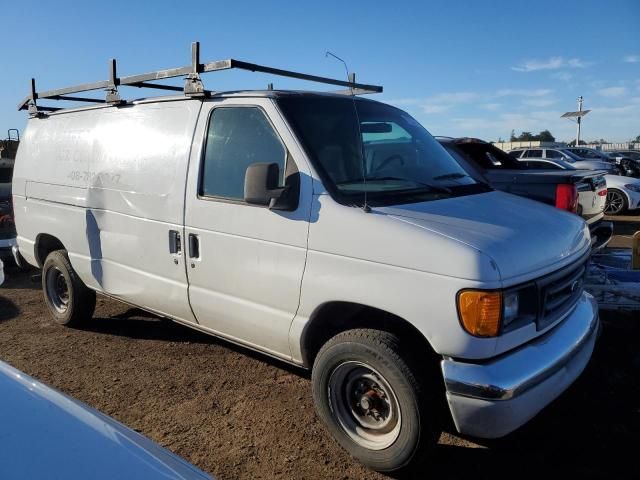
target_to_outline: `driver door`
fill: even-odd
[[[270,98],[241,99],[229,98],[204,103],[195,138],[200,147],[192,150],[185,207],[185,227],[190,305],[199,324],[221,336],[287,358],[291,356],[288,340],[289,329],[298,307],[302,277],[306,259],[312,187],[304,156]],[[300,175],[300,197],[295,211],[275,211],[265,207],[246,204],[243,197],[245,172],[248,166],[257,162],[277,163],[283,180],[285,173],[296,172]]]

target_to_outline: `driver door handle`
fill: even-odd
[[[188,237],[189,245],[189,257],[193,259],[200,259],[199,244],[200,246],[199,238],[197,235],[190,233]]]
[[[176,255],[180,255],[182,250],[181,240],[181,236],[179,231],[175,230],[169,230],[169,249],[170,253]]]

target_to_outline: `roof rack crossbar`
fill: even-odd
[[[231,59],[210,62],[204,64],[200,63],[200,42],[192,42],[192,65],[121,77],[117,77],[116,60],[112,58],[109,63],[109,80],[95,82],[41,92],[37,92],[35,88],[35,80],[32,79],[31,95],[24,98],[18,106],[18,110],[28,109],[32,112],[37,111],[55,111],[60,109],[49,107],[43,107],[36,105],[36,99],[85,101],[91,103],[122,103],[118,90],[118,86],[128,86],[140,88],[150,88],[174,91],[184,91],[186,95],[196,96],[211,95],[210,91],[204,89],[199,74],[232,69],[238,69],[326,84],[347,87],[348,90],[334,92],[353,95],[383,92],[383,86],[355,83],[355,75],[350,75],[348,80],[342,80],[292,71]],[[79,97],[68,97],[68,94],[92,91],[105,90],[107,95],[104,101]],[[185,76],[185,87],[148,83],[154,81]]]
[[[141,88],[149,88],[163,90],[173,91],[177,91],[181,92],[184,90],[183,87],[175,86],[171,85],[157,84],[146,82],[140,82],[136,83],[128,84],[128,86],[136,87]]]
[[[105,103],[105,100],[96,98],[81,97],[62,95],[52,97],[48,97],[49,99],[56,100],[62,100],[79,102],[94,103]]]

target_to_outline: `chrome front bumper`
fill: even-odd
[[[598,252],[602,250],[607,246],[611,239],[613,235],[613,223],[609,221],[601,221],[594,226],[590,226],[590,230],[592,241],[592,253]]]
[[[482,438],[495,438],[503,436],[520,427],[561,394],[577,378],[587,365],[593,351],[599,327],[597,304],[591,295],[584,292],[572,313],[560,324],[547,333],[518,349],[486,363],[469,363],[447,359],[443,360],[441,365],[447,391],[447,399],[458,432]]]
[[[13,248],[17,246],[16,238],[14,237],[15,238],[4,239],[0,239],[0,256],[11,256],[12,250]]]

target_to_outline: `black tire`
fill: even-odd
[[[604,212],[608,215],[619,215],[627,211],[628,207],[628,202],[626,197],[623,192],[617,189],[611,188],[607,190],[607,195],[605,208]]]
[[[50,253],[45,260],[42,271],[42,285],[45,302],[56,322],[66,326],[76,326],[83,321],[91,318],[95,309],[96,299],[96,293],[87,287],[77,275],[70,263],[65,250],[57,250]]]
[[[382,472],[413,471],[427,459],[441,432],[442,412],[436,399],[437,392],[441,391],[436,381],[428,381],[421,369],[412,367],[418,363],[410,360],[410,351],[402,348],[398,337],[383,331],[367,329],[356,329],[343,332],[329,340],[320,350],[315,360],[312,373],[313,397],[318,414],[332,435],[351,455],[371,469]],[[394,403],[400,413],[397,417],[398,424],[393,422]],[[362,385],[360,378],[377,383]],[[373,405],[378,408],[364,410],[363,405]],[[344,370],[353,372],[345,378]],[[371,373],[370,378],[366,378],[367,368]],[[367,394],[361,395],[362,390],[367,390]],[[373,423],[374,429],[366,428]],[[366,403],[361,402],[367,396]],[[373,401],[366,395],[373,396]]]

